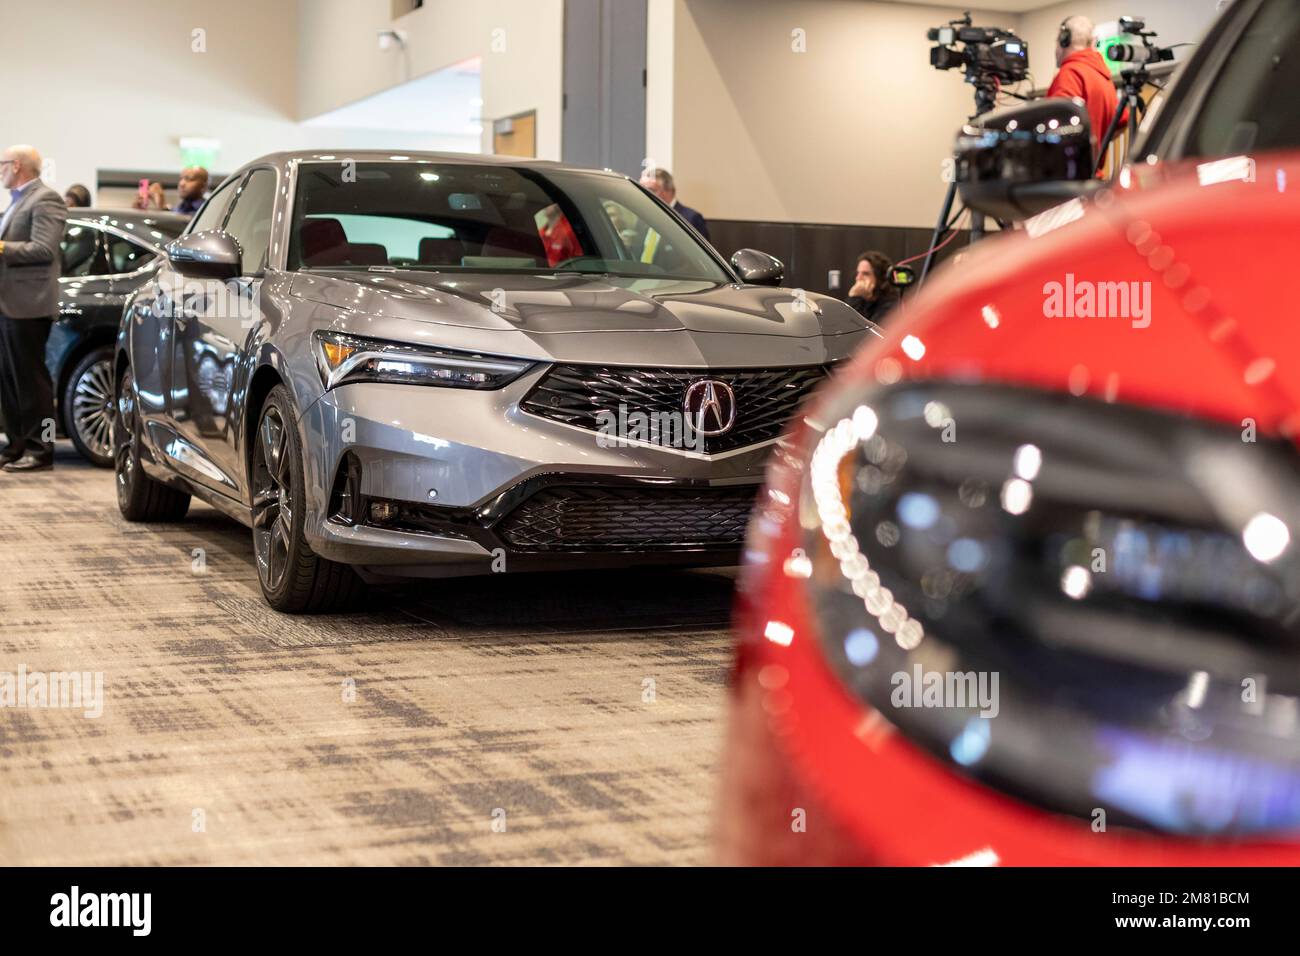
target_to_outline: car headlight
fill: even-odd
[[[478,389],[497,389],[516,379],[535,364],[526,360],[437,349],[360,337],[339,332],[321,330],[314,333],[315,356],[326,389],[352,382],[376,382]]]
[[[785,575],[800,578],[827,662],[850,691],[950,767],[1052,811],[1092,820],[1100,807],[1119,824],[1185,834],[1214,835],[1300,831],[1300,545],[1295,540],[1300,524],[1300,462],[1290,441],[1267,438],[1243,441],[1241,428],[1156,410],[1006,386],[924,382],[846,392],[817,414],[802,486],[793,505],[800,527],[800,551],[786,563]]]

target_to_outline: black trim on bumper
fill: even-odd
[[[671,558],[698,556],[701,564],[726,564],[739,556],[750,509],[762,482],[719,482],[571,474],[542,474],[520,482],[480,507],[452,507],[405,501],[386,501],[394,508],[394,517],[381,521],[371,518],[371,505],[386,499],[364,498],[359,512],[362,525],[384,529],[472,540],[490,552],[499,550],[512,556],[536,555],[546,567],[559,569],[567,556],[581,565],[592,563],[580,556],[646,556],[646,563],[678,563]],[[678,536],[656,538],[651,531],[626,541],[626,523],[602,535],[597,513],[601,491],[609,494],[612,510],[645,507],[644,519],[672,525]],[[571,514],[593,536],[565,538],[564,519]],[[531,533],[524,522],[537,521],[542,514],[553,531]],[[692,500],[700,502],[701,521],[690,521]],[[574,507],[566,510],[562,496],[566,489],[574,491]],[[546,492],[547,502],[535,497]],[[526,514],[531,502],[535,512]]]

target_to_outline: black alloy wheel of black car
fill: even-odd
[[[79,360],[68,377],[60,403],[64,418],[64,431],[82,456],[98,467],[112,467],[114,463],[112,424],[114,409],[113,370],[113,350],[111,346],[101,346],[90,351]]]

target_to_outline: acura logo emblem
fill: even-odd
[[[707,437],[724,434],[732,428],[736,415],[736,405],[734,393],[731,387],[722,381],[703,379],[691,383],[685,391],[683,409],[692,428],[699,434]]]

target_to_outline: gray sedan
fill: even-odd
[[[295,612],[331,609],[354,600],[369,582],[490,572],[642,565],[735,564],[766,457],[804,397],[876,330],[848,306],[827,297],[781,288],[782,263],[749,249],[725,261],[668,207],[625,176],[540,162],[482,156],[283,153],[260,158],[227,179],[168,250],[168,261],[124,309],[115,359],[114,461],[120,510],[131,521],[178,521],[195,496],[251,528],[261,586],[271,607]]]

